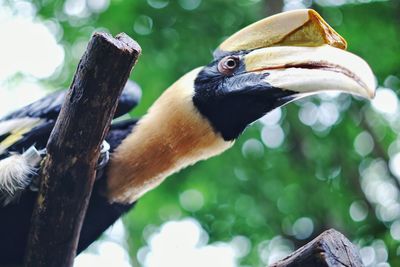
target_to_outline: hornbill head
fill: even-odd
[[[193,98],[194,104],[205,117],[209,119],[214,128],[222,135],[225,140],[234,140],[251,123],[275,108],[304,96],[330,90],[337,90],[358,95],[363,97],[370,98],[374,95],[375,85],[375,78],[367,63],[359,57],[344,50],[347,45],[345,40],[338,34],[313,10],[298,10],[290,12],[282,13],[257,22],[239,31],[222,43],[214,53],[214,61],[200,70],[194,82],[195,92]]]
[[[357,56],[345,51],[347,45],[345,40],[338,34],[313,10],[296,10],[275,15],[257,22],[237,32],[222,43],[214,53],[214,59],[209,65],[195,69],[182,77],[161,95],[131,133],[115,151],[110,166],[108,182],[108,190],[111,201],[124,202],[132,202],[159,184],[169,175],[186,166],[220,153],[230,147],[247,126],[273,109],[304,96],[330,90],[337,90],[369,98],[373,97],[376,85],[374,75],[366,62]]]

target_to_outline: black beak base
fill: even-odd
[[[275,108],[279,107],[293,100],[296,96],[296,92],[273,87],[265,81],[266,73],[249,73],[243,72],[242,74],[227,76],[222,75],[216,71],[211,71],[207,68],[200,72],[195,82],[195,93],[193,97],[193,103],[202,115],[209,120],[214,129],[221,134],[225,141],[231,141],[237,138],[244,130],[247,126]]]

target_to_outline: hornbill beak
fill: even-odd
[[[367,98],[371,98],[375,95],[376,82],[372,71],[366,62],[359,57],[345,50],[347,46],[346,41],[325,22],[316,11],[306,9],[282,13],[267,18],[250,25],[233,35],[222,43],[213,56],[220,57],[226,54],[242,52],[241,59],[244,64],[244,71],[250,73],[265,74],[264,81],[272,87],[277,88],[290,93],[290,99],[282,100],[282,104],[305,95],[331,90],[336,90],[353,94]]]
[[[114,163],[109,171],[110,177],[108,184],[110,200],[121,202],[131,202],[158,185],[169,175],[198,161],[217,155],[230,147],[247,126],[272,110],[300,97],[328,90],[338,90],[369,98],[373,97],[376,85],[374,76],[367,63],[360,58],[346,51],[346,41],[338,34],[313,10],[297,10],[276,15],[257,22],[237,32],[222,43],[215,52],[213,61],[207,65],[193,70],[182,77],[163,93],[139,122],[130,136],[126,138],[113,155]]]

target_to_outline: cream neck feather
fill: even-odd
[[[115,202],[130,203],[136,200],[148,191],[156,187],[170,175],[185,167],[218,154],[232,146],[233,142],[224,141],[222,137],[213,130],[208,120],[201,115],[193,104],[192,97],[194,93],[194,87],[193,82],[200,69],[196,69],[184,76],[163,93],[160,97],[152,106],[144,117],[140,120],[131,133],[116,150],[112,156],[108,176],[108,186],[107,191],[110,201]]]

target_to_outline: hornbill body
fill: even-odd
[[[206,66],[197,68],[183,76],[162,94],[140,121],[130,121],[114,124],[106,138],[111,147],[111,159],[96,182],[80,236],[79,251],[85,248],[122,214],[129,209],[138,198],[161,183],[169,175],[191,164],[218,154],[229,148],[248,125],[275,108],[286,104],[303,96],[329,90],[339,90],[369,98],[374,95],[375,79],[368,65],[360,58],[346,51],[346,42],[314,10],[297,10],[276,15],[253,24],[236,33],[222,43],[214,53],[214,60]],[[0,263],[22,261],[35,193],[25,189],[18,200],[0,209]],[[16,152],[21,152],[34,144],[40,149],[45,146],[47,138],[39,145],[33,138],[21,143]],[[35,134],[30,124],[18,132],[20,141],[27,134]],[[11,137],[11,145],[4,151],[12,151],[13,145]],[[2,170],[0,160],[0,175]]]
[[[6,198],[9,197],[5,192],[0,190],[0,212],[0,267],[4,264],[20,264],[24,256],[33,207],[37,196],[37,191],[29,189],[15,195],[10,204]],[[33,144],[39,149],[45,148],[52,129],[53,129],[56,120],[66,93],[66,91],[62,91],[53,93],[46,97],[35,102],[0,119],[0,129],[3,122],[22,121],[33,121],[30,125],[33,129],[17,136],[20,138],[14,138],[13,144],[6,148],[6,152],[0,154],[0,160],[10,156],[7,152],[17,152],[21,153]],[[106,198],[99,194],[100,190],[101,178],[100,182],[95,184],[87,214],[92,214],[86,217],[78,249],[79,252],[88,246],[106,229],[118,219],[122,213],[128,210],[133,205],[124,205],[116,204],[110,205]],[[135,82],[128,81],[118,101],[118,105],[115,113],[115,117],[119,117],[131,110],[139,103],[141,96],[141,90]],[[106,138],[110,146],[110,153],[114,150],[129,133],[136,123],[135,119],[131,119],[114,123],[111,127],[109,132]],[[9,135],[0,136],[0,150],[2,145],[9,144],[7,138],[17,134],[9,132]],[[100,175],[104,172],[99,169]]]

